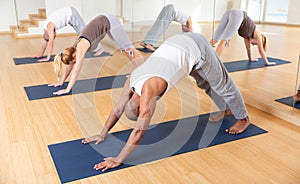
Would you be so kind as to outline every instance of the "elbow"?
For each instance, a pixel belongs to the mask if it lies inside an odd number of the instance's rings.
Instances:
[[[132,143],[133,145],[137,145],[140,144],[145,135],[146,130],[138,129],[135,128],[135,130],[134,128],[131,134],[132,134]]]

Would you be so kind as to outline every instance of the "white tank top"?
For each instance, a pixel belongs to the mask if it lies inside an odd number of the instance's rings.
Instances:
[[[201,58],[201,54],[199,48],[192,38],[183,34],[178,34],[166,40],[147,60],[133,71],[130,77],[130,86],[137,94],[141,96],[142,92],[142,88],[145,82],[150,78],[155,77],[159,77],[165,80],[169,84],[165,93],[169,91],[183,78],[189,75],[194,65],[198,63]]]
[[[67,26],[71,18],[72,14],[72,12],[71,7],[64,7],[66,8],[62,8],[55,11],[48,16],[44,24],[44,29],[47,30],[47,25],[50,21],[51,22],[55,24],[55,29],[57,30],[66,26]]]

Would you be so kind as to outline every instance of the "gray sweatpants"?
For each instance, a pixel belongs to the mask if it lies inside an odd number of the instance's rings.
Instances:
[[[81,31],[82,31],[85,26],[85,24],[82,18],[75,8],[71,7],[72,13],[72,15],[69,23],[70,25],[71,26],[72,26],[77,33],[79,35]]]
[[[154,46],[156,45],[160,37],[166,30],[171,23],[171,22],[175,20],[176,13],[173,4],[168,4],[170,5],[165,6],[161,11],[155,22],[147,34],[143,41],[146,44],[150,44]]]
[[[242,119],[246,117],[248,113],[246,109],[244,101],[242,96],[240,92],[235,84],[232,80],[223,64],[220,60],[216,53],[210,45],[206,38],[199,34],[189,32],[184,34],[192,38],[198,46],[200,50],[201,54],[201,60],[194,66],[190,75],[193,76],[197,83],[198,87],[205,90],[205,91],[211,98],[219,108],[219,109],[224,111],[228,106],[231,110],[236,119]]]
[[[230,10],[227,10],[223,16],[213,36],[213,40],[220,41],[218,40],[223,40],[227,42],[231,39],[231,38],[238,30],[244,18],[244,15],[242,10],[234,9]]]

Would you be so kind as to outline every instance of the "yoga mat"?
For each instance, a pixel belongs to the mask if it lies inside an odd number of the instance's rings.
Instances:
[[[142,47],[143,48],[135,48],[138,50],[145,53],[150,53],[154,52],[150,50],[150,49]],[[159,47],[154,47],[156,49]]]
[[[49,150],[60,179],[62,183],[68,182],[96,175],[114,171],[141,164],[192,151],[240,139],[261,134],[268,132],[252,124],[242,133],[237,135],[230,135],[224,131],[236,122],[236,120],[233,116],[225,117],[223,122],[208,123],[209,114],[205,114],[203,115],[195,116],[153,125],[149,127],[141,143],[120,167],[108,170],[104,172],[100,171],[96,171],[92,168],[95,164],[100,162],[107,157],[116,157],[119,153],[131,132],[132,129],[108,134],[104,142],[97,145],[93,143],[85,145],[81,143],[81,139],[56,144],[48,145]]]
[[[99,78],[97,80],[96,86],[93,84],[96,79],[89,79],[85,80],[77,81],[75,86],[73,88],[78,84],[77,90],[73,90],[73,93],[73,94],[101,90],[111,89],[112,87],[111,83],[115,80],[115,84],[114,83],[113,88],[117,88],[122,87],[126,80],[125,76],[128,75],[127,73],[126,75],[114,76]],[[68,83],[65,83],[63,86],[55,88],[53,87],[48,87],[48,84],[45,84],[36,86],[32,86],[24,87],[27,94],[29,100],[33,100],[54,97],[58,95],[53,95],[53,91],[54,92],[60,89],[65,89]],[[224,63],[225,67],[231,72],[251,69],[263,67],[267,67],[263,62],[261,59],[259,62],[250,62],[247,60],[243,60],[245,61],[239,61]],[[279,64],[284,64],[289,63],[291,62],[281,60],[279,59],[269,58],[269,61],[274,61],[278,64],[272,66],[276,66]],[[72,94],[72,92],[71,91],[70,93],[64,95],[66,95]],[[81,87],[82,89],[79,88]]]
[[[26,64],[41,63],[45,63],[43,62],[37,62],[38,59],[36,58],[28,57],[24,57],[22,58],[13,58],[13,60],[16,66],[17,65]],[[85,58],[102,57],[111,56],[111,54],[107,52],[103,52],[100,56],[93,56],[94,52],[89,52],[85,54]],[[44,61],[47,62],[52,62],[54,59],[55,55],[51,55],[50,60],[48,61]],[[46,56],[44,56],[41,58],[46,58]]]
[[[275,66],[283,64],[292,63],[288,61],[286,61],[279,59],[268,57],[269,62],[276,62],[276,65],[269,65],[271,66],[265,65],[265,64],[262,58],[259,58],[259,61],[255,62],[249,62],[249,60],[243,60],[239,61],[229,62],[224,63],[225,66],[228,71],[229,72],[233,72],[246,70],[259,68]]]
[[[71,91],[69,93],[61,95],[53,95],[53,92],[55,92],[61,89],[63,89],[67,88],[68,82],[65,82],[62,86],[56,87],[51,87],[46,84],[41,85],[24,87],[25,90],[29,100],[34,100],[53,97],[63,96],[73,94],[83,93],[101,90],[111,89],[116,88],[122,88],[127,78],[128,73],[123,75],[113,76],[95,78],[91,79],[81,80],[77,80]]]
[[[294,107],[300,110],[300,102],[298,102],[294,103],[293,96],[291,96],[287,97],[274,100],[281,103],[282,103],[289,106]]]

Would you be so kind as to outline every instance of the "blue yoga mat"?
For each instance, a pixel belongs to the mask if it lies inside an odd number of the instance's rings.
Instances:
[[[268,132],[252,124],[242,133],[237,135],[230,135],[224,131],[236,122],[236,120],[233,116],[225,117],[223,122],[208,123],[209,114],[206,114],[158,124],[156,125],[151,125],[141,143],[125,161],[121,166],[104,172],[94,170],[93,166],[107,157],[116,157],[124,145],[132,129],[109,134],[103,143],[96,145],[93,143],[86,145],[82,144],[80,139],[56,144],[48,145],[49,150],[55,165],[57,172],[62,183],[68,182],[100,174],[114,171],[136,165],[141,164],[192,151],[240,139],[261,134]]]
[[[73,87],[78,86],[76,90],[68,94],[64,94],[66,95],[78,93],[88,92],[107,89],[114,88],[122,87],[126,80],[125,77],[127,75],[122,75],[120,76],[113,76],[94,79],[81,80],[80,82],[77,81],[75,86]],[[55,88],[51,87],[48,87],[48,84],[46,84],[35,86],[31,86],[25,87],[26,92],[29,100],[33,100],[53,97],[58,95],[53,95],[53,92],[57,91],[58,89],[62,89],[66,88],[67,84],[66,82],[62,87]],[[231,72],[252,69],[262,67],[266,67],[266,65],[264,65],[263,61],[255,62],[250,62],[247,60],[243,60],[245,61],[238,61],[227,63],[224,64],[227,69]],[[290,63],[290,62],[277,59],[269,58],[270,61],[274,61],[278,64],[281,64]],[[116,84],[112,85],[111,84],[114,80]],[[97,80],[97,83],[95,84],[94,80]],[[81,87],[82,89],[79,88]]]
[[[271,62],[276,62],[276,65],[266,66],[262,58],[258,58],[260,59],[256,62],[249,62],[249,60],[243,60],[239,61],[229,62],[224,63],[225,66],[229,73],[230,72],[242,71],[244,70],[255,69],[259,68],[275,66],[283,64],[292,63],[288,61],[286,61],[279,59],[268,57],[268,60]]]
[[[290,96],[288,97],[277,99],[275,101],[282,103],[291,107],[294,107],[300,110],[300,102],[296,102],[295,104],[292,96]]]
[[[28,57],[24,57],[22,58],[13,58],[13,60],[15,64],[15,65],[28,64],[41,63],[45,63],[43,62],[37,62],[38,59],[36,58]],[[111,56],[111,54],[107,52],[103,52],[100,56],[93,56],[94,52],[88,52],[85,54],[85,58],[102,57]],[[55,55],[51,55],[50,60],[45,62],[52,62],[54,59]],[[44,58],[46,58],[46,56],[41,57]]]
[[[142,47],[143,48],[135,48],[138,50],[145,53],[150,53],[154,52],[150,50],[150,49]],[[159,47],[154,47],[156,49]]]
[[[53,95],[53,92],[55,92],[61,89],[65,89],[67,87],[68,83],[69,82],[65,82],[62,86],[56,87],[49,87],[48,84],[39,85],[35,86],[24,87],[25,90],[29,100],[34,100],[47,98],[54,97],[63,96],[73,94],[83,93],[101,90],[111,89],[115,88],[119,88],[123,87],[126,80],[127,80],[127,75],[129,74],[123,74],[125,75],[112,76],[95,78],[91,79],[81,80],[77,80],[71,91],[69,93],[62,95]]]

